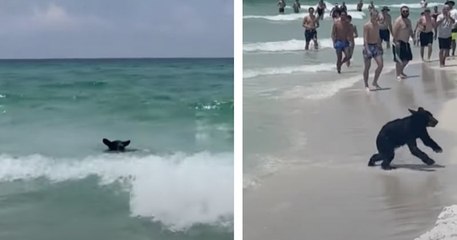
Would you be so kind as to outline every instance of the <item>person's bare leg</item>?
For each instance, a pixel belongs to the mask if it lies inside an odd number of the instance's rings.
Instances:
[[[456,40],[452,40],[451,43],[452,52],[452,56],[455,56],[456,42]]]
[[[396,72],[397,78],[401,78],[401,67],[402,63],[398,61],[396,63]]]
[[[381,72],[383,68],[383,60],[382,55],[381,55],[374,58],[377,64],[377,67],[375,71],[375,74],[373,82],[373,86],[377,88],[381,88],[380,87],[378,84],[378,80]]]
[[[368,80],[369,76],[369,72],[371,65],[371,59],[369,58],[364,58],[364,66],[363,77],[364,83],[366,90],[369,90]]]
[[[424,48],[426,47],[421,46],[420,49],[420,53],[422,61],[424,61]]]
[[[443,59],[443,66],[445,66],[445,61],[447,56],[448,58],[450,50],[448,49],[443,50],[445,51],[445,57]]]
[[[388,40],[386,43],[386,48],[389,49],[390,49],[390,42]]]
[[[309,43],[311,42],[307,41],[306,40],[305,49],[305,50],[309,50]]]
[[[432,53],[432,44],[429,44],[428,47],[428,60],[430,60]]]
[[[403,78],[407,78],[407,76],[404,72],[405,67],[406,67],[409,62],[410,61],[403,61],[402,63],[401,70],[401,74],[400,74]]]
[[[318,44],[317,39],[315,39],[313,40],[314,44],[314,47],[317,51],[318,47]]]
[[[444,50],[442,49],[440,49],[439,53],[439,57],[440,67],[443,67],[444,66],[443,59],[445,58],[444,54]]]
[[[337,68],[337,72],[340,73],[341,73],[342,57],[342,50],[336,50],[337,58],[336,66]]]

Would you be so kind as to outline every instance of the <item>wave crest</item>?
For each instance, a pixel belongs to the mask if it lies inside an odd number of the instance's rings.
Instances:
[[[130,211],[132,216],[149,218],[161,222],[172,230],[184,230],[195,224],[220,224],[222,220],[233,219],[233,154],[229,153],[212,154],[207,152],[203,152],[192,155],[177,153],[166,157],[153,155],[143,156],[136,156],[124,154],[104,154],[85,158],[81,160],[69,159],[55,159],[39,155],[34,155],[16,158],[8,155],[0,155],[0,181],[32,180],[43,177],[53,182],[59,182],[73,180],[79,180],[94,175],[98,176],[100,185],[105,185],[118,182],[128,183],[126,189],[130,194]]]

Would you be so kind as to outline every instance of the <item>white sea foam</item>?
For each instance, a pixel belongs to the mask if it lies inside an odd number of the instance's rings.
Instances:
[[[248,52],[267,52],[290,51],[295,51],[304,50],[305,41],[303,40],[292,39],[285,41],[265,42],[247,43],[243,44],[243,51]],[[333,44],[332,39],[328,38],[323,39],[318,39],[318,43],[320,48],[333,48]],[[363,38],[355,38],[355,45],[363,45]],[[312,47],[312,42],[311,45]]]
[[[448,240],[457,239],[457,205],[451,205],[453,206],[445,207],[439,215],[434,228],[415,239],[416,240]]]
[[[308,15],[308,13],[292,13],[290,14],[267,15],[247,15],[242,17],[245,19],[264,19],[272,21],[291,21],[300,20],[304,18],[304,17]],[[352,11],[348,11],[348,14],[351,15],[353,19],[362,19],[366,16],[364,12]],[[329,11],[324,14],[324,19],[330,19]]]
[[[244,71],[243,74],[243,78],[251,78],[264,75],[268,75],[287,74],[303,72],[309,72],[330,71],[334,71],[335,67],[335,64],[334,64],[322,63],[324,64],[308,65],[291,66],[287,67],[269,68],[249,69]]]
[[[161,222],[173,230],[182,230],[199,223],[208,224],[226,224],[220,220],[233,218],[233,154],[229,153],[213,154],[203,152],[194,155],[176,154],[165,157],[151,155],[142,157],[129,155],[104,154],[79,160],[63,159],[54,159],[38,155],[15,158],[8,155],[0,155],[0,181],[30,180],[35,178],[44,177],[53,182],[58,182],[83,179],[91,175],[99,176],[101,185],[111,184],[117,182],[128,183],[126,189],[130,194],[130,207],[131,215],[149,218]]]

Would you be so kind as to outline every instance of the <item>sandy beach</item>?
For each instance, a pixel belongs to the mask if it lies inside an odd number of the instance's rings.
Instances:
[[[265,143],[277,141],[277,145],[288,147],[283,151],[275,154],[275,158],[280,159],[281,165],[244,189],[244,240],[288,239],[337,240],[345,239],[358,240],[397,240],[414,239],[432,229],[443,207],[457,203],[457,125],[457,101],[453,100],[457,95],[457,80],[456,61],[451,61],[448,68],[440,69],[437,62],[408,65],[406,72],[411,77],[402,81],[397,81],[393,72],[383,72],[380,81],[380,85],[391,89],[366,93],[361,80],[351,87],[342,90],[330,98],[323,100],[298,99],[284,103],[271,104],[272,109],[281,108],[281,112],[271,112],[265,115],[271,118],[271,125],[277,127],[274,133],[265,134],[257,138],[272,138]],[[399,168],[392,171],[384,171],[379,167],[367,167],[369,156],[376,152],[375,139],[381,127],[388,121],[409,115],[408,108],[416,109],[420,106],[428,110],[440,121],[436,128],[429,128],[429,133],[443,148],[443,153],[435,153],[418,140],[418,146],[436,161],[437,165],[428,167],[410,153],[406,146],[398,149],[393,164]]]

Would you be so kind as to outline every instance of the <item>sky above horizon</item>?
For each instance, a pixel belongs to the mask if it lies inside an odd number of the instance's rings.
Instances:
[[[233,57],[233,0],[197,0],[175,1],[139,0],[42,0],[38,1],[22,0],[0,0],[0,58],[98,58],[121,57]]]

